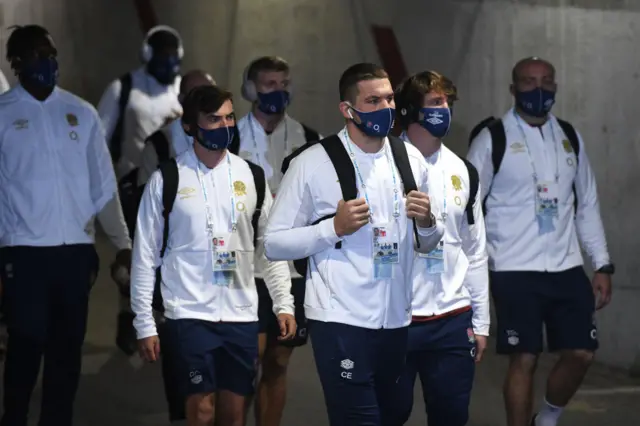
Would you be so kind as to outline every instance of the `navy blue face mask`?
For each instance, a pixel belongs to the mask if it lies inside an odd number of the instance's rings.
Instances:
[[[23,63],[19,73],[22,80],[34,85],[45,88],[53,88],[57,83],[59,72],[57,59],[53,57],[47,58],[38,58],[32,61]]]
[[[515,101],[517,106],[526,114],[535,117],[544,117],[548,114],[555,102],[555,93],[541,88],[537,88],[530,91],[515,91]]]
[[[177,76],[179,75],[181,62],[177,56],[154,56],[149,62],[147,66],[148,71],[160,84],[165,85],[173,84]]]
[[[419,124],[433,136],[437,138],[443,138],[449,131],[451,123],[451,112],[449,108],[443,107],[427,107],[420,109],[419,117]]]
[[[393,126],[395,117],[395,108],[386,108],[369,112],[361,112],[352,107],[350,107],[357,115],[351,115],[351,119],[358,128],[366,135],[370,137],[386,137],[390,132]]]
[[[268,93],[257,93],[258,99],[258,107],[263,113],[272,115],[281,114],[286,110],[290,102],[290,93],[287,91],[273,91]]]
[[[208,150],[214,151],[221,150],[228,148],[234,138],[236,127],[234,126],[230,126],[228,127],[222,127],[214,129],[204,129],[198,126],[198,132],[195,138],[202,146]]]

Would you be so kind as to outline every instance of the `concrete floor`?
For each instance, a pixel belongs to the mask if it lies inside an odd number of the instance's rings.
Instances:
[[[136,357],[129,359],[115,350],[113,345],[117,304],[116,290],[107,275],[108,265],[113,257],[113,251],[107,243],[100,241],[98,245],[102,261],[101,275],[93,291],[89,329],[86,341],[82,379],[76,405],[76,426],[163,426],[168,424],[159,369],[157,365],[145,365]],[[630,380],[619,373],[598,365],[592,369],[581,391],[567,409],[560,423],[563,426],[607,426],[640,425],[640,382]],[[309,346],[297,350],[293,358],[289,378],[289,399],[282,426],[316,426],[327,425],[322,393],[313,362]],[[504,426],[501,392],[501,384],[505,367],[505,360],[490,353],[478,368],[471,410],[470,426]],[[539,396],[544,384],[544,378],[553,363],[552,356],[541,359],[537,389]],[[419,402],[408,425],[415,426],[426,424],[423,406]],[[34,393],[31,423],[36,425],[40,394],[38,388]],[[422,398],[416,388],[416,401]]]

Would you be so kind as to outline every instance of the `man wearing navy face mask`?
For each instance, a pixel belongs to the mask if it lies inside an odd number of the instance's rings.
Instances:
[[[554,66],[540,58],[526,58],[517,63],[513,70],[511,90],[516,104],[502,119],[488,123],[471,143],[468,158],[478,169],[482,194],[486,209],[486,226],[491,288],[497,315],[497,351],[511,357],[504,388],[508,426],[556,426],[563,409],[578,389],[598,347],[595,311],[607,305],[611,298],[611,276],[615,271],[609,255],[600,213],[595,180],[582,139],[570,124],[550,114],[557,88]],[[533,378],[538,356],[543,349],[543,326],[546,326],[548,349],[561,355],[547,380],[546,397],[542,408],[532,421]],[[578,238],[590,256],[595,273],[591,283],[585,273]]]
[[[3,207],[0,211],[0,275],[4,288],[2,307],[7,320],[9,337],[4,376],[4,412],[0,426],[26,426],[30,398],[44,357],[42,406],[39,425],[72,425],[73,405],[81,371],[82,349],[86,328],[90,290],[97,275],[99,263],[94,246],[94,224],[96,216],[112,242],[119,249],[116,263],[127,271],[130,266],[130,241],[120,206],[114,173],[99,117],[95,109],[83,100],[57,86],[58,74],[57,50],[47,30],[35,24],[14,29],[7,43],[7,57],[20,83],[0,97],[0,169],[0,196]]]
[[[263,233],[272,202],[268,184],[259,185],[253,165],[228,152],[235,130],[235,117],[230,93],[214,86],[201,86],[191,90],[184,101],[183,129],[195,141],[191,148],[164,164],[149,179],[140,204],[135,235],[131,285],[131,306],[136,315],[135,322],[141,356],[150,363],[158,359],[161,343],[164,352],[169,350],[179,392],[186,400],[187,425],[212,424],[215,417],[222,426],[244,424],[246,397],[253,392],[258,352],[258,299],[253,271],[254,258],[264,258]],[[288,269],[286,262],[266,262],[265,281],[277,315],[281,340],[293,338],[296,330]],[[159,342],[152,307],[156,269],[161,266],[161,286],[165,317],[163,341]],[[174,205],[167,211],[167,192]],[[258,198],[265,200],[260,207]]]
[[[237,122],[240,135],[239,146],[229,148],[233,152],[238,153],[243,158],[260,165],[264,170],[274,196],[282,179],[281,166],[286,157],[303,145],[318,141],[321,137],[317,132],[292,118],[287,112],[293,89],[289,64],[283,58],[272,56],[265,56],[252,61],[245,70],[241,91],[244,98],[252,103],[251,112]],[[262,426],[279,426],[286,402],[287,368],[294,348],[306,344],[308,338],[303,304],[305,292],[304,278],[299,275],[291,263],[292,290],[296,306],[296,319],[298,326],[298,334],[295,339],[284,341],[278,340],[279,332],[276,318],[272,312],[272,304],[261,274],[262,265],[258,262],[257,277],[257,284],[260,301],[260,338],[261,372],[255,410],[258,424]]]
[[[399,111],[398,121],[405,132],[402,136],[420,150],[429,165],[429,184],[431,193],[442,194],[435,199],[439,202],[440,218],[446,229],[445,235],[436,249],[426,254],[417,254],[413,267],[412,323],[410,327],[406,370],[400,381],[401,389],[398,393],[398,404],[405,410],[397,425],[405,424],[411,415],[416,376],[420,377],[430,426],[466,426],[476,362],[480,361],[486,347],[490,321],[488,275],[482,202],[477,198],[478,176],[474,167],[447,148],[442,141],[450,129],[452,104],[457,100],[457,89],[449,79],[433,71],[425,71],[408,78],[396,93],[396,104]]]
[[[180,117],[182,109],[178,99],[180,81],[179,72],[184,51],[179,33],[171,27],[161,25],[151,29],[146,35],[140,51],[140,56],[143,66],[122,76],[107,87],[98,105],[98,110],[103,123],[117,178],[122,206],[131,237],[135,226],[139,198],[138,183],[138,173],[143,161],[143,152],[147,138],[155,132]],[[117,280],[121,292],[116,344],[125,353],[131,355],[135,350],[128,303],[128,283]]]
[[[306,279],[305,312],[310,321],[309,327],[316,365],[322,383],[330,426],[391,425],[398,417],[395,395],[405,363],[408,329],[411,319],[412,268],[415,250],[427,253],[436,248],[445,230],[431,210],[426,161],[415,147],[390,135],[395,115],[394,93],[386,71],[375,64],[361,63],[346,69],[339,82],[340,110],[346,126],[338,133],[310,147],[293,159],[282,181],[267,228],[265,246],[267,257],[273,260],[293,260],[309,258]]]

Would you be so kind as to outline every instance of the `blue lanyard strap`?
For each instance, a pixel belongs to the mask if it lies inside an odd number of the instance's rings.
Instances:
[[[345,139],[347,148],[355,170],[356,174],[361,186],[361,190],[369,207],[370,217],[370,222],[373,222],[373,211],[361,172],[353,150],[351,145],[352,143],[346,129],[342,131]],[[398,188],[395,164],[391,161],[391,156],[389,152],[388,144],[384,144],[384,152],[392,174],[394,192],[393,211],[393,217],[397,219],[400,215],[399,191]]]
[[[197,168],[196,168],[198,180],[202,191],[205,202],[205,208],[207,224],[207,231],[210,237],[212,237],[214,228],[212,210],[209,201],[203,174],[200,168],[200,163],[196,156],[196,162]],[[235,206],[235,197],[232,178],[230,154],[226,153],[226,160],[228,168],[228,183],[231,196],[231,229],[233,233],[237,230],[237,224]],[[213,184],[213,179],[210,174],[210,178]]]
[[[534,185],[537,185],[538,179],[538,175],[528,142],[523,128],[521,123],[521,119],[514,110],[513,114],[519,129],[524,141],[528,156],[533,172],[532,178],[533,176]],[[559,181],[558,146],[555,131],[553,124],[553,122],[550,118],[549,120],[555,153],[555,161],[556,165],[554,178],[556,183],[560,182]],[[542,131],[542,128],[539,129]]]
[[[439,163],[444,160],[442,160],[442,148],[437,152],[437,157],[434,164],[434,168],[437,168],[439,166],[441,172],[443,189],[443,206],[442,217],[443,221],[446,221],[448,215],[447,210],[447,181],[446,177],[445,166]]]

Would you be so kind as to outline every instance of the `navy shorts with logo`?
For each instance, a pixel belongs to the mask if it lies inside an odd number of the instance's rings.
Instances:
[[[476,343],[472,328],[472,310],[423,322],[414,321],[409,328],[407,363],[404,373],[400,381],[400,389],[398,393],[398,406],[402,408],[401,418],[396,424],[401,425],[408,421],[412,411],[415,380],[419,376],[423,392],[423,396],[430,426],[463,426],[467,424],[469,416],[469,407],[475,370]]]
[[[186,396],[201,393],[212,393],[222,390],[230,391],[236,394],[245,396],[253,393],[257,368],[258,350],[258,323],[218,323],[193,319],[180,319],[176,320],[166,319],[164,326],[164,339],[161,343],[162,351],[170,351],[170,358],[175,367],[171,369],[176,378],[175,382],[181,394]]]
[[[262,279],[256,279],[256,286],[259,300],[258,313],[260,328],[260,333],[267,333],[268,340],[277,341],[279,345],[294,347],[301,346],[307,343],[308,338],[307,327],[307,322],[304,310],[304,304],[306,280],[303,278],[293,278],[291,292],[294,298],[295,312],[295,317],[297,325],[297,329],[296,336],[292,339],[284,341],[275,340],[280,335],[280,331],[276,315],[273,312],[273,303],[268,291],[266,285]]]
[[[552,352],[563,350],[585,350],[594,351],[598,348],[597,331],[595,320],[595,298],[591,283],[582,267],[577,267],[559,272],[509,271],[490,272],[491,290],[497,317],[497,352],[502,354],[519,353],[528,353],[537,354],[543,351],[543,326],[546,327],[548,350]]]
[[[408,327],[393,329],[370,329],[332,322],[309,321],[309,327],[314,358],[324,394],[330,426],[357,426],[368,425],[373,426],[394,425],[399,416],[397,398],[400,378],[404,371],[407,345]]]

